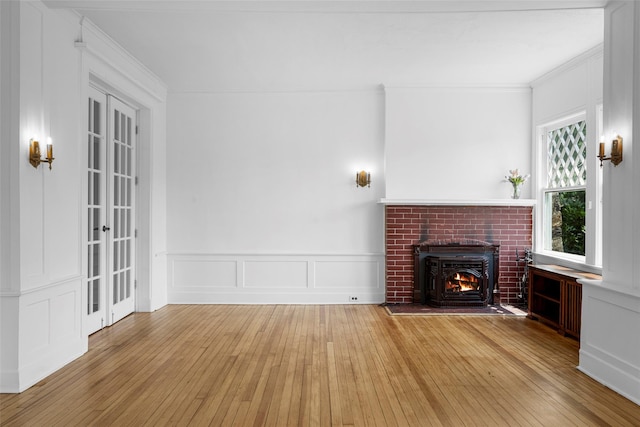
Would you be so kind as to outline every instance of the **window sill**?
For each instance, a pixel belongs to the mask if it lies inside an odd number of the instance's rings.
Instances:
[[[574,256],[570,258],[568,257],[561,257],[549,252],[533,252],[534,263],[541,264],[553,264],[578,270],[600,275],[602,274],[602,267],[586,264],[584,260],[579,259],[583,257]]]

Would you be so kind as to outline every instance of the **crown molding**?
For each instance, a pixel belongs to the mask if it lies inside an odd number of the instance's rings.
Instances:
[[[381,0],[377,1],[365,0],[301,0],[297,1],[215,0],[173,1],[143,0],[129,1],[107,0],[43,0],[46,5],[52,8],[67,8],[83,10],[122,11],[210,11],[216,12],[315,13],[431,13],[498,12],[548,10],[603,8],[606,4],[607,0],[522,0],[518,1],[500,0],[475,0],[458,1],[436,0]]]

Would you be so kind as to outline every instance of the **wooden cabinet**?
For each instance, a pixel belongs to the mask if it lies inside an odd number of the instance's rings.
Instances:
[[[576,281],[581,278],[599,280],[601,276],[556,265],[531,265],[529,272],[529,304],[528,316],[533,319],[542,321],[557,329],[559,333],[579,338],[581,322],[582,286]]]

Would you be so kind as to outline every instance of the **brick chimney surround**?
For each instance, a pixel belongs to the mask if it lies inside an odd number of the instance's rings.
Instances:
[[[524,199],[506,199],[479,201],[432,201],[383,199],[379,202],[385,206],[386,304],[413,303],[413,282],[414,268],[413,245],[428,241],[451,242],[461,242],[471,240],[479,240],[499,245],[499,268],[498,281],[500,304],[518,304],[519,280],[523,273],[524,265],[517,261],[517,251],[522,255],[524,249],[532,247],[533,219],[533,207],[536,200]]]

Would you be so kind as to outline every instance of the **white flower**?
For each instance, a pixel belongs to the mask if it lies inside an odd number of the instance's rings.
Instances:
[[[517,169],[513,169],[515,170],[509,170],[510,176],[505,176],[506,179],[514,185],[518,186],[526,182],[526,181],[530,176],[530,174],[525,175],[523,176],[519,174],[519,170]]]

